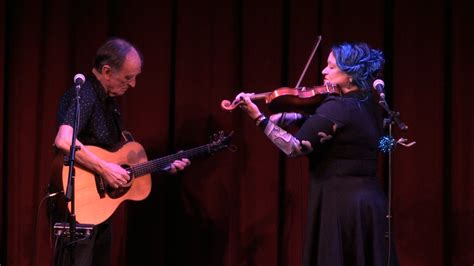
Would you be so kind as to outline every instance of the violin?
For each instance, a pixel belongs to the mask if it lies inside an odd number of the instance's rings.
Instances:
[[[270,111],[274,113],[285,112],[296,112],[310,114],[314,113],[315,108],[329,95],[341,95],[339,88],[335,85],[329,83],[321,86],[289,88],[291,87],[283,87],[270,92],[254,94],[250,96],[250,100],[261,100],[263,99],[268,106]],[[223,100],[220,105],[224,110],[231,111],[233,110],[243,102],[239,100],[232,102],[228,100]]]

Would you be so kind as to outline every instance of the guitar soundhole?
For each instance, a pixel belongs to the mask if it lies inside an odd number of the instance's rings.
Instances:
[[[130,188],[131,187],[121,187],[116,189],[109,186],[108,185],[106,191],[108,196],[113,199],[119,198],[123,196],[123,195],[127,193]]]

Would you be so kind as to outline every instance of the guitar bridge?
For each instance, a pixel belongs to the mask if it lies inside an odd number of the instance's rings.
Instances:
[[[75,238],[78,239],[83,239],[90,238],[92,235],[94,229],[94,225],[90,224],[76,224],[76,229]],[[53,229],[54,235],[58,237],[62,236],[66,237],[70,237],[70,224],[68,223],[55,223]]]

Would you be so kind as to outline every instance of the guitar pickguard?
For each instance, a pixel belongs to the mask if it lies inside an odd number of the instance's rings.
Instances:
[[[96,186],[97,192],[98,193],[100,198],[104,198],[105,196],[105,184],[101,176],[97,174],[94,174]]]

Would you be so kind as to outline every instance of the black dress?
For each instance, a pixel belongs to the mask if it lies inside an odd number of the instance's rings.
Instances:
[[[310,266],[339,266],[346,265],[368,266],[372,265],[376,266],[387,265],[388,247],[388,242],[385,236],[388,228],[387,213],[387,199],[376,177],[376,170],[377,142],[382,133],[381,122],[377,113],[377,106],[370,94],[362,91],[357,91],[340,96],[330,96],[318,107],[315,113],[302,126],[295,136],[299,139],[310,141],[314,150],[309,156],[310,164],[310,184],[307,227],[305,237],[303,265]],[[392,265],[398,265],[395,252],[391,251]],[[337,126],[336,133],[333,133],[333,125]]]

